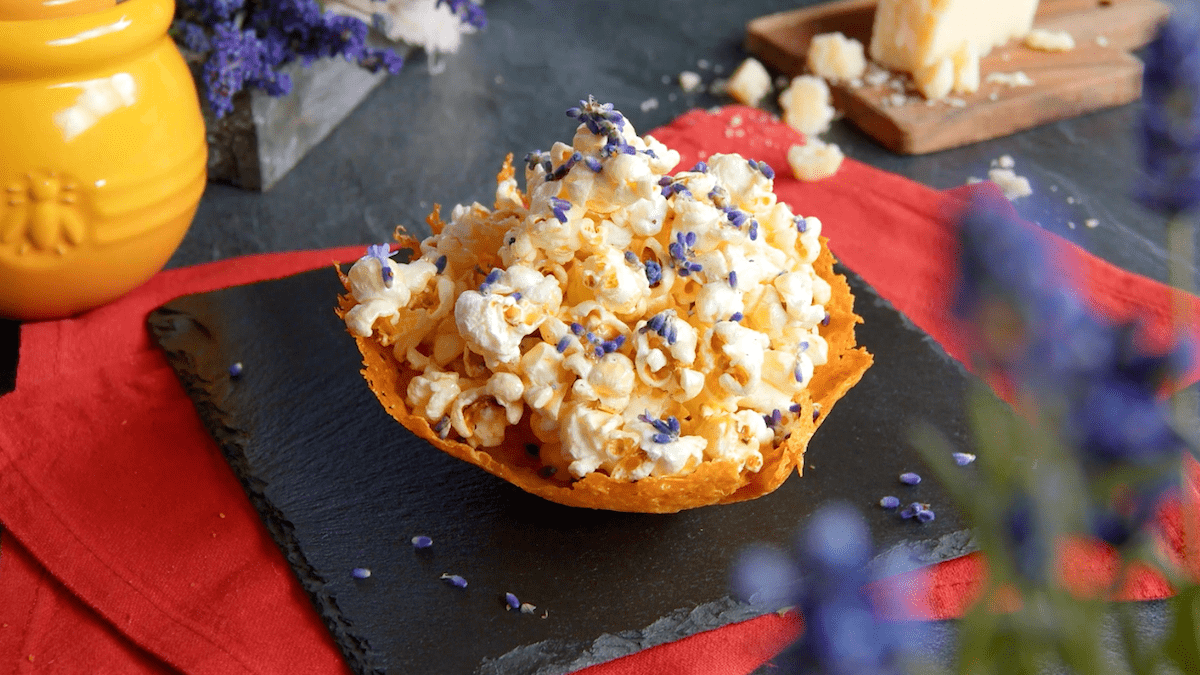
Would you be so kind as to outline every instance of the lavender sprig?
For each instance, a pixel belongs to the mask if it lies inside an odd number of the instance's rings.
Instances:
[[[736,595],[764,608],[796,607],[803,619],[805,627],[800,639],[775,662],[781,672],[804,673],[898,675],[904,673],[909,649],[899,627],[878,618],[882,608],[866,589],[871,580],[865,568],[872,554],[866,526],[859,514],[847,504],[833,503],[818,510],[798,537],[790,555],[762,545],[742,552],[734,568],[733,589]]]
[[[1142,115],[1140,127],[1145,174],[1138,190],[1139,199],[1150,207],[1171,215],[1190,210],[1200,204],[1200,8],[1194,0],[1176,3],[1169,18],[1146,48]]]
[[[278,69],[297,59],[306,65],[318,58],[341,56],[374,72],[384,69],[393,74],[401,69],[404,60],[391,49],[377,49],[366,45],[368,26],[361,20],[321,9],[316,0],[180,0],[171,30],[176,40],[205,59],[201,77],[205,97],[218,119],[233,111],[233,97],[247,87],[259,89],[272,96],[287,95],[292,89],[292,80]]]

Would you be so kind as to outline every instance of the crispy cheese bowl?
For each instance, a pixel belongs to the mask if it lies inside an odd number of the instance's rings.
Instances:
[[[499,174],[495,207],[459,206],[444,223],[436,207],[429,220],[433,235],[420,242],[396,232],[400,247],[412,250],[410,262],[397,263],[389,246],[373,246],[341,279],[347,291],[336,308],[363,355],[365,380],[392,418],[437,448],[546,499],[565,505],[621,511],[663,513],[751,499],[770,493],[801,468],[808,441],[836,403],[863,376],[873,357],[855,344],[853,298],[844,277],[836,274],[818,219],[796,216],[770,192],[774,173],[765,164],[733,155],[716,155],[688,170],[670,174],[680,157],[650,137],[640,138],[621,114],[590,99],[567,113],[580,121],[572,142],[526,157],[525,192],[518,188],[510,155]]]

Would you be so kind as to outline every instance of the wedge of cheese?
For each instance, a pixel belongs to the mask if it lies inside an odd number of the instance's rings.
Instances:
[[[911,73],[918,79],[918,86],[928,97],[937,98],[945,94],[945,74],[950,68],[954,73],[953,91],[970,93],[978,86],[978,58],[1011,39],[1024,37],[1031,29],[1038,0],[881,0],[877,7],[869,53],[874,61],[890,69]],[[930,78],[929,86],[922,86],[922,78]],[[969,66],[973,61],[976,65],[973,74]]]

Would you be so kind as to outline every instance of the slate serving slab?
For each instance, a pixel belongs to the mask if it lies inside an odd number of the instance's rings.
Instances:
[[[901,486],[896,476],[905,471],[923,472],[924,464],[903,440],[913,421],[924,419],[939,427],[956,446],[967,448],[962,396],[967,374],[933,342],[852,273],[848,273],[864,323],[858,330],[859,341],[875,354],[875,365],[836,407],[811,441],[803,477],[791,477],[777,492],[754,501],[666,515],[632,514],[570,508],[544,501],[432,448],[388,417],[360,377],[360,355],[331,308],[341,287],[332,269],[322,269],[278,280],[179,298],[151,313],[149,324],[208,427],[353,668],[358,673],[558,673],[606,656],[595,641],[605,633],[661,642],[661,631],[686,633],[754,614],[728,600],[728,573],[738,551],[755,541],[787,546],[796,528],[820,505],[840,498],[860,507],[880,551],[905,551],[920,565],[956,557],[974,548],[964,519],[932,476],[916,487]],[[877,507],[885,494],[933,504],[939,517],[922,526]],[[507,591],[538,607],[534,614],[505,611],[503,598]],[[463,590],[439,580],[442,573],[461,574],[469,583]],[[432,537],[433,547],[415,551],[410,540],[415,534]],[[229,365],[244,363],[243,375],[231,378]],[[354,578],[353,568],[370,569],[369,578]]]

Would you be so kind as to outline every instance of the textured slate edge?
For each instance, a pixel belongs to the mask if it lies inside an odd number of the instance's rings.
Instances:
[[[190,332],[197,332],[211,341],[213,332],[189,316],[166,307],[160,307],[149,314],[147,321],[150,331],[162,349],[180,381],[262,520],[338,644],[351,669],[358,673],[385,673],[373,661],[367,641],[351,630],[351,622],[345,618],[337,602],[325,588],[326,581],[307,560],[294,533],[294,526],[264,493],[265,483],[251,475],[246,451],[249,441],[247,434],[222,421],[227,415],[223,396],[214,391],[225,391],[213,386],[213,382],[198,375],[197,363],[204,354],[193,355],[197,342],[194,338],[183,341],[187,348],[178,348],[175,340]]]
[[[645,649],[675,641],[696,634],[760,616],[768,612],[760,608],[727,597],[692,608],[679,608],[640,630],[630,630],[604,634],[594,640],[590,646],[583,642],[551,640],[520,647],[496,659],[486,659],[477,671],[477,675],[562,675],[638,652]]]
[[[0,396],[13,391],[16,384],[16,374],[19,361],[20,329],[20,323],[14,320],[0,319]]]

